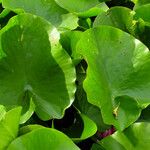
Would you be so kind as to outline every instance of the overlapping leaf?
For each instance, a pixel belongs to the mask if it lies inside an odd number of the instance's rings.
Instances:
[[[108,137],[99,142],[97,146],[95,144],[92,149],[92,150],[96,150],[96,146],[98,150],[100,149],[105,150],[136,150],[149,149],[150,145],[149,140],[150,142],[150,135],[149,137],[150,131],[150,123],[142,122],[140,123],[136,123],[132,125],[127,129],[123,132],[119,132],[119,131]]]
[[[134,8],[137,8],[143,5],[150,3],[150,1],[148,0],[131,0],[134,2],[135,6]]]
[[[96,124],[99,131],[104,131],[109,128],[111,127],[109,126],[105,124],[104,124],[101,113],[100,109],[96,106],[93,105],[87,101],[87,97],[85,92],[83,88],[83,83],[86,77],[86,65],[84,61],[82,61],[77,67],[77,84],[76,97],[74,102],[74,106],[81,112],[85,115],[89,117],[90,119],[94,121],[95,125]]]
[[[63,28],[66,29],[70,29],[70,30],[74,29],[78,26],[77,21],[78,23],[78,17],[75,15],[70,13],[70,14],[64,9],[60,7],[56,4],[54,0],[33,0],[35,1],[27,0],[2,0],[2,3],[4,7],[14,11],[18,13],[23,12],[25,12],[30,13],[35,15],[40,16],[47,20],[57,27]]]
[[[87,76],[84,82],[84,88],[87,94],[88,101],[93,104],[97,106],[101,109],[102,115],[105,123],[111,124],[115,125],[118,129],[122,130],[128,126],[132,123],[138,118],[140,114],[140,110],[139,106],[142,107],[150,103],[150,92],[149,94],[150,86],[150,54],[148,48],[139,41],[130,35],[122,31],[112,27],[106,26],[100,26],[100,27],[87,30],[83,35],[78,45],[78,49],[82,54],[87,62],[88,66],[87,72]]]
[[[137,38],[143,42],[146,46],[150,47],[149,40],[148,41],[150,33],[150,31],[149,33],[150,27],[149,22],[144,22],[146,21],[150,21],[149,12],[149,5],[144,5],[138,8],[133,11],[127,8],[123,7],[113,7],[108,10],[108,11],[101,14],[97,16],[94,22],[94,27],[96,27],[102,25],[107,25],[115,27],[120,29],[124,31],[129,33]]]
[[[61,34],[61,38],[60,41],[63,47],[68,53],[71,57],[73,61],[74,64],[76,65],[80,62],[82,58],[81,57],[76,51],[76,46],[82,34],[82,32],[80,31],[67,31],[69,32],[65,32]]]
[[[0,103],[8,107],[12,107],[18,105],[24,105],[30,102],[26,99],[26,95],[29,94],[35,104],[36,108],[36,112],[41,119],[46,120],[52,118],[61,118],[63,114],[65,108],[69,107],[73,101],[75,89],[75,71],[71,59],[62,48],[59,43],[59,34],[55,28],[45,20],[39,17],[28,14],[23,14],[15,17],[11,19],[9,23],[1,32],[1,46],[2,50],[0,54]]]
[[[1,150],[5,150],[7,148],[8,144],[9,144],[17,137],[19,125],[21,113],[21,109],[20,107],[16,108],[15,108],[11,110],[6,113],[4,109],[5,108],[0,105],[1,109],[0,110],[0,119],[1,117],[0,124],[0,148]]]
[[[63,150],[61,149],[68,150],[79,150],[79,148],[64,134],[54,129],[42,128],[38,128],[28,133],[21,136],[16,139],[8,146],[7,150],[18,150],[22,149],[31,150],[42,150],[40,149],[49,150],[49,149],[56,150]]]
[[[94,22],[94,25],[92,26],[96,27],[102,25],[107,25],[115,27],[120,29],[126,32],[129,32],[134,33],[134,29],[135,21],[133,20],[134,12],[127,8],[123,7],[122,7],[116,6],[118,7],[113,7],[108,10],[108,11],[101,14],[97,16]]]
[[[137,18],[141,18],[145,21],[150,23],[150,4],[146,4],[146,5],[141,6],[136,9],[135,8],[136,16]]]
[[[70,139],[71,137],[73,141],[81,141],[88,138],[92,136],[96,133],[97,129],[97,127],[95,123],[90,118],[83,114],[77,114],[76,113],[75,118],[72,125],[70,127],[62,129],[63,133],[64,133],[70,137]]]
[[[108,1],[106,0],[82,0],[78,1],[74,0],[55,0],[57,4],[61,6],[63,8],[69,11],[70,12],[75,13],[82,17],[88,17],[95,16],[99,13],[104,11],[108,9],[108,8],[105,3],[99,3],[101,2]]]

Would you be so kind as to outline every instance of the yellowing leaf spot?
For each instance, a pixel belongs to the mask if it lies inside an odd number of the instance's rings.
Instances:
[[[118,105],[113,111],[113,114],[116,118],[118,115],[118,110],[120,105],[120,101]]]

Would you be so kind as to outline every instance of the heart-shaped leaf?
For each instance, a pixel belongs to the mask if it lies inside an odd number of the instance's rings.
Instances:
[[[150,54],[148,48],[143,44],[139,41],[130,35],[122,31],[112,27],[106,26],[101,26],[96,28],[90,29],[85,32],[82,37],[78,44],[78,49],[82,54],[88,65],[87,76],[84,82],[84,88],[87,94],[88,101],[93,104],[97,106],[101,109],[103,119],[106,124],[112,124],[121,130],[128,126],[132,123],[138,118],[140,114],[140,110],[139,106],[142,107],[150,103],[150,66]]]
[[[45,20],[39,17],[29,14],[21,14],[11,19],[7,26],[1,30],[1,46],[3,51],[0,52],[0,103],[8,107],[19,105],[24,105],[29,102],[25,99],[27,92],[35,104],[36,108],[36,112],[41,119],[46,120],[53,118],[61,118],[65,109],[70,106],[73,101],[74,97],[75,87],[75,70],[70,57],[68,56],[59,43],[59,34],[55,28]]]
[[[18,150],[22,149],[31,150],[42,150],[40,149],[49,150],[49,149],[56,150],[79,150],[79,148],[64,134],[54,129],[50,129],[46,128],[42,127],[44,128],[38,128],[26,134],[19,137],[12,142],[7,149],[8,150]]]

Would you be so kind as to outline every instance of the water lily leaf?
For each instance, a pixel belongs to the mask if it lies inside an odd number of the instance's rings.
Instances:
[[[92,136],[96,133],[97,129],[97,126],[96,125],[90,118],[83,114],[80,114],[81,117],[83,121],[83,129],[82,133],[80,137],[77,137],[71,138],[75,141],[80,141],[88,138]]]
[[[33,114],[35,110],[35,105],[32,99],[31,97],[30,104],[26,103],[28,107],[29,108],[23,109],[27,112],[24,112],[20,119],[20,124],[24,124]],[[26,99],[25,98],[25,100],[26,100]],[[23,107],[24,107],[24,106],[23,105]]]
[[[52,23],[54,26],[59,27],[59,25],[62,31],[62,28],[69,29],[74,29],[78,26],[77,21],[78,23],[78,17],[74,14],[69,13],[64,9],[60,7],[56,4],[54,0],[33,0],[35,1],[27,0],[12,0],[14,1],[6,0],[2,0],[3,7],[7,8],[16,12],[19,13],[25,12],[30,13],[35,15],[40,16]],[[70,22],[69,24],[67,23]]]
[[[37,129],[44,128],[44,126],[38,124],[34,124],[32,125],[31,123],[30,125],[24,126],[19,129],[19,136],[23,135]]]
[[[86,93],[83,88],[83,81],[85,80],[86,76],[86,72],[84,67],[85,63],[85,61],[81,61],[81,63],[76,67],[77,69],[76,68],[77,76],[77,81],[76,79],[77,84],[76,97],[74,103],[73,103],[76,108],[83,114],[87,116],[92,120],[93,120],[96,125],[97,125],[98,131],[101,131],[102,132],[111,127],[105,124],[104,123],[102,117],[101,112],[99,108],[97,106],[93,105],[87,101],[87,97]]]
[[[64,14],[60,17],[62,17],[62,22],[59,26],[59,30],[61,31],[61,29],[64,33],[66,29],[66,32],[68,30],[72,30],[77,28],[78,26],[78,17],[76,15],[68,13],[69,14]]]
[[[107,10],[108,8],[106,4],[104,3],[99,3],[101,2],[108,1],[106,0],[81,0],[77,2],[76,0],[55,0],[57,4],[61,6],[63,8],[69,11],[69,12],[78,14],[78,16],[83,17],[88,17],[95,16],[100,13]]]
[[[149,149],[150,145],[149,140],[150,142],[150,123],[142,122],[140,123],[136,123],[132,125],[124,131],[123,132],[119,132],[119,131],[110,136],[105,138],[98,143],[100,145],[106,149],[104,150],[136,150]]]
[[[33,131],[19,137],[12,142],[7,149],[8,150],[18,150],[23,149],[30,150],[34,149],[39,150],[43,149],[46,150],[52,149],[53,150],[63,150],[61,149],[68,150],[79,150],[79,148],[64,134],[59,131],[58,131],[54,129],[43,128],[39,128],[34,130]]]
[[[149,93],[150,85],[150,71],[149,73],[150,65],[150,54],[148,48],[143,44],[132,36],[116,28],[108,26],[101,26],[96,28],[90,29],[85,32],[81,38],[78,44],[78,50],[82,54],[88,65],[87,76],[84,82],[84,88],[87,94],[88,101],[93,104],[97,106],[101,109],[103,119],[106,124],[110,124],[114,125],[117,129],[122,130],[128,126],[132,123],[138,118],[141,111],[139,107],[143,107],[143,105],[150,103],[150,91]],[[116,105],[116,102],[119,97],[120,101],[120,104]],[[121,115],[120,120],[118,115]],[[132,113],[129,112],[132,110]]]
[[[3,109],[3,117],[2,119],[1,117],[0,124],[0,148],[1,150],[5,150],[8,145],[12,141],[17,137],[19,124],[21,113],[21,108],[19,107],[17,108],[15,108],[11,110],[6,113],[5,111],[5,114]],[[3,108],[1,106],[1,116],[2,114],[2,110]]]
[[[72,104],[74,98],[75,86],[75,70],[73,65],[71,59],[63,49],[59,43],[59,34],[57,30],[49,23],[45,20],[39,17],[29,14],[25,14],[25,13],[12,18],[6,27],[1,30],[1,46],[2,52],[0,62],[0,103],[8,107],[12,107],[18,105],[23,105],[24,107],[25,103],[30,103],[26,99],[26,93],[28,93],[32,99],[35,105],[35,110],[39,117],[44,120],[47,120],[51,118],[60,118],[63,116],[64,110]]]
[[[96,125],[90,118],[83,114],[76,114],[75,117],[73,124],[69,127],[62,130],[63,132],[64,133],[70,137],[70,139],[71,137],[73,141],[81,141],[88,138],[92,136],[96,133],[97,129],[97,126]]]
[[[102,25],[107,25],[118,28],[124,31],[129,33],[134,34],[134,33],[136,29],[136,22],[137,24],[136,20],[133,19],[134,17],[135,12],[130,10],[130,9],[124,7],[116,6],[117,7],[113,7],[108,10],[108,11],[101,14],[97,16],[94,22],[93,26],[96,27]]]
[[[136,18],[141,18],[145,21],[150,23],[150,4],[145,4],[147,5],[143,5],[139,7],[136,9],[135,10],[136,14],[135,15]]]
[[[143,5],[150,3],[150,1],[148,0],[132,0],[135,4],[134,8],[137,8]]]
[[[82,32],[80,31],[67,31],[69,32],[65,32],[61,34],[60,42],[65,50],[66,50],[71,57],[73,61],[73,62],[76,66],[81,60],[81,55],[80,55],[76,52],[77,50],[76,51],[76,46],[82,34]]]
[[[92,136],[96,133],[97,129],[97,127],[95,123],[87,116],[79,112],[76,108],[72,106],[73,107],[71,107],[65,111],[65,114],[63,118],[58,120],[59,119],[55,119],[52,125],[52,128],[54,128],[64,133],[68,136],[74,141],[76,142],[81,141],[88,138]]]
[[[93,24],[94,27],[97,27],[101,25],[106,25],[121,29],[122,30],[128,33],[129,33],[137,38],[142,41],[145,45],[149,47],[149,41],[147,40],[149,35],[148,26],[146,22],[142,19],[142,15],[138,14],[138,11],[136,14],[136,10],[134,11],[133,11],[130,9],[124,7],[116,6],[111,8],[106,12],[99,14],[96,18]],[[143,13],[143,16],[145,16],[144,14],[147,12]],[[149,14],[148,12],[147,14]],[[140,10],[140,7],[139,8]]]

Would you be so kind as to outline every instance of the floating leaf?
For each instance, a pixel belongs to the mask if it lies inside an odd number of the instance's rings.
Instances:
[[[134,26],[136,23],[137,22],[133,20],[133,17],[135,12],[134,12],[127,8],[123,7],[115,6],[117,7],[113,7],[108,10],[108,11],[101,14],[97,16],[94,22],[94,25],[92,26],[96,27],[102,25],[107,25],[118,28],[126,32],[132,32],[133,34],[134,30]]]
[[[108,1],[106,0],[82,0],[78,1],[74,0],[55,0],[57,4],[61,6],[63,8],[69,11],[69,12],[78,14],[78,16],[83,17],[88,17],[95,16],[102,12],[107,10],[108,8],[105,3],[99,3],[101,2]]]
[[[54,0],[33,0],[35,1],[27,0],[12,0],[14,1],[6,0],[2,0],[2,3],[4,7],[14,11],[18,13],[25,12],[30,13],[35,15],[40,16],[52,23],[54,26],[59,27],[59,25],[62,31],[62,28],[69,29],[74,29],[78,26],[77,21],[78,23],[78,18],[76,15],[69,13],[64,9],[60,7],[56,4]],[[69,25],[68,23],[69,21]]]
[[[150,3],[150,1],[148,0],[131,0],[135,3],[135,7],[133,8],[137,8],[143,5]]]
[[[96,133],[97,129],[97,127],[95,123],[89,118],[86,115],[82,114],[76,114],[75,117],[73,124],[69,127],[62,130],[63,132],[64,133],[70,137],[70,139],[71,137],[73,141],[81,141],[88,138],[92,136]]]
[[[150,54],[148,48],[143,44],[139,41],[130,35],[122,31],[112,27],[106,26],[101,26],[96,28],[90,29],[85,32],[82,37],[78,44],[78,49],[82,54],[88,65],[87,76],[84,82],[84,88],[87,94],[88,101],[93,104],[97,106],[101,109],[103,119],[106,124],[111,124],[115,126],[121,131],[132,123],[138,118],[140,114],[140,110],[139,106],[141,107],[150,103],[150,91],[149,93],[150,85]],[[115,116],[114,111],[118,106],[118,114],[120,114],[120,118]],[[116,107],[116,102],[119,97],[121,104],[119,108],[118,104]]]
[[[93,105],[87,101],[87,97],[85,92],[83,88],[83,81],[85,80],[86,76],[85,69],[84,64],[85,66],[85,61],[81,61],[81,63],[76,67],[77,73],[77,84],[76,97],[74,102],[74,106],[83,114],[87,116],[92,120],[93,120],[95,124],[96,124],[99,131],[104,131],[109,128],[111,127],[109,126],[105,124],[104,123],[102,117],[101,112],[99,108],[97,106]]]
[[[75,70],[70,57],[66,53],[62,48],[59,43],[59,34],[57,30],[50,24],[45,20],[39,17],[29,14],[22,14],[12,18],[6,27],[1,30],[1,42],[2,52],[0,62],[0,103],[8,107],[12,107],[18,105],[25,105],[25,103],[29,103],[25,96],[28,92],[30,96],[35,104],[36,108],[36,112],[41,119],[46,120],[53,118],[60,118],[63,116],[64,110],[72,104],[74,98],[75,86]]]
[[[135,10],[136,14],[135,15],[136,18],[141,18],[145,21],[150,23],[150,4],[145,5],[141,6],[136,9]]]
[[[51,149],[54,150],[79,150],[79,148],[64,134],[54,129],[42,128],[36,129],[26,134],[19,137],[12,142],[7,149],[8,150],[17,150],[24,149],[29,150],[33,149],[40,150],[42,149],[47,150]]]

